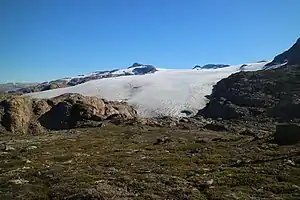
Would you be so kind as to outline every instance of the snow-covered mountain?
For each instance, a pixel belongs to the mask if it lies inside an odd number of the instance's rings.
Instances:
[[[40,83],[33,86],[21,88],[16,91],[23,93],[27,93],[43,91],[53,89],[62,88],[66,87],[73,86],[87,82],[93,80],[123,76],[136,75],[143,75],[153,73],[157,71],[157,70],[154,66],[150,65],[145,65],[137,63],[135,63],[129,67],[125,69],[117,69],[105,71],[98,71],[94,72],[84,75],[79,75],[71,77],[67,77],[47,82]]]
[[[131,105],[135,107],[140,115],[145,117],[170,116],[186,116],[187,110],[194,114],[206,105],[207,100],[204,96],[211,94],[213,86],[220,80],[227,77],[232,74],[241,71],[251,71],[264,70],[265,66],[268,62],[261,62],[257,63],[252,63],[241,65],[237,65],[214,69],[204,69],[200,70],[184,69],[170,69],[158,70],[154,73],[147,73],[142,76],[123,76],[94,80],[90,81],[70,87],[63,88],[28,94],[26,94],[36,98],[51,98],[66,93],[77,93],[88,96],[95,96],[109,100],[122,101],[126,101]],[[124,70],[119,70],[111,73],[131,73],[135,68],[131,68]],[[274,66],[275,68],[280,66]]]
[[[62,79],[67,81],[67,85],[73,86],[79,84],[92,80],[98,79],[115,77],[119,76],[136,75],[143,75],[156,72],[157,70],[154,66],[150,65],[145,65],[137,63],[134,63],[134,64],[126,69],[116,69],[109,71],[98,71],[85,75],[81,75],[74,77],[70,77]]]

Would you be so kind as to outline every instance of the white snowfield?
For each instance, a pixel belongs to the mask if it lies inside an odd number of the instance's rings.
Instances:
[[[110,78],[89,81],[85,83],[70,87],[57,89],[34,93],[26,94],[35,98],[51,98],[66,93],[78,93],[87,96],[95,96],[109,100],[120,101],[126,101],[135,108],[140,116],[145,117],[174,116],[186,116],[186,114],[181,111],[187,110],[195,114],[206,105],[207,101],[205,96],[211,94],[212,88],[216,83],[222,79],[227,77],[232,74],[242,70],[250,71],[262,70],[267,62],[256,63],[248,64],[242,68],[240,65],[216,69],[205,69],[201,70],[183,69],[162,69],[152,74],[129,76],[125,76]],[[279,66],[274,66],[275,68]]]

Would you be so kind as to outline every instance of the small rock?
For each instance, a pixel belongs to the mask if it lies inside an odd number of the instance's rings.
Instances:
[[[97,180],[99,181],[95,181],[95,184],[104,183],[106,181],[102,180]]]
[[[210,185],[209,186],[213,184],[214,181],[215,180],[211,179],[206,182],[208,184],[206,185]]]
[[[29,183],[29,181],[24,179],[13,179],[15,180],[10,180],[9,182],[20,185],[27,183]]]
[[[201,150],[197,148],[198,149],[193,149],[188,152],[188,154],[191,154],[189,155],[194,156],[201,153]]]
[[[27,146],[26,150],[33,150],[38,148],[39,147],[33,145],[28,147]]]
[[[74,161],[72,159],[67,161],[66,161],[61,164],[70,164]]]
[[[204,128],[209,130],[218,131],[228,131],[228,129],[224,126],[226,125],[215,123],[212,123],[205,125]]]
[[[263,139],[266,135],[263,133],[259,133],[254,136],[254,140],[258,140]]]
[[[195,141],[195,143],[206,143],[210,142],[209,139],[205,138],[196,138]]]
[[[296,185],[293,185],[294,188],[300,190],[300,187]]]
[[[242,131],[238,134],[242,135],[251,136],[255,136],[256,134],[257,133],[250,129],[246,129]]]
[[[214,181],[213,179],[209,179],[211,180],[203,181],[205,180],[198,182],[200,183],[198,183],[200,187],[204,188],[211,187]]]
[[[202,168],[203,171],[210,171],[210,169],[208,168]]]
[[[6,145],[4,149],[4,151],[14,151],[16,149],[14,147]]]
[[[186,118],[182,118],[181,117],[180,122],[188,123],[189,121],[190,120]]]
[[[154,145],[164,144],[168,143],[172,141],[169,137],[165,136],[161,138],[158,138],[156,142],[155,141]]]
[[[141,159],[144,160],[142,159],[147,159],[149,157],[145,156],[141,156],[140,160]]]
[[[295,162],[291,160],[287,160],[286,162],[288,165],[295,166]]]
[[[177,123],[176,122],[172,122],[168,125],[171,127],[176,127],[177,125]]]

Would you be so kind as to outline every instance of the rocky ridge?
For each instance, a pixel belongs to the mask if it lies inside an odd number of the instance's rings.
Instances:
[[[203,66],[196,65],[193,69],[195,70],[208,69],[216,69],[221,68],[228,67],[231,65],[223,64],[207,64]]]
[[[13,91],[10,92],[14,93],[22,93],[20,94],[28,93],[44,91],[54,89],[68,87],[73,86],[87,82],[92,80],[115,77],[133,75],[142,75],[156,72],[157,70],[154,66],[150,65],[146,65],[138,63],[134,63],[134,64],[123,70],[121,69],[116,69],[105,71],[98,71],[91,73],[87,75],[79,75],[75,77],[68,77],[52,81],[40,83],[39,84],[31,85],[27,87],[24,86]]]
[[[5,93],[11,91],[15,91],[20,89],[23,88],[37,85],[39,83],[7,83],[3,84],[0,84],[0,93]]]
[[[199,111],[198,115],[215,119],[222,119],[228,120],[237,119],[249,121],[271,121],[282,122],[299,121],[300,117],[298,110],[300,110],[300,57],[299,38],[296,43],[290,49],[275,57],[273,62],[269,63],[268,66],[276,65],[281,62],[288,62],[287,65],[275,69],[250,72],[240,72],[232,75],[220,81],[215,85],[211,95],[208,96],[209,102],[205,108]],[[280,59],[284,57],[284,60]]]
[[[282,64],[283,63],[288,62],[289,65],[296,65],[300,63],[300,38],[298,38],[296,42],[292,47],[280,54],[275,57],[272,62],[269,63],[265,66],[270,66],[278,64]]]

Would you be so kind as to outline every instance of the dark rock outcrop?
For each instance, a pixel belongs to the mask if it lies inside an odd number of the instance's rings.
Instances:
[[[67,87],[68,86],[68,82],[65,80],[55,80],[57,81],[45,82],[31,86],[22,88],[17,90],[11,93],[29,93],[42,91],[54,89]]]
[[[94,97],[87,97],[77,94],[66,94],[47,100],[40,100],[32,99],[28,97],[16,96],[6,99],[0,103],[0,121],[2,126],[8,131],[21,134],[34,133],[39,133],[46,129],[57,130],[74,128],[79,127],[83,124],[88,124],[82,122],[101,122],[103,121],[114,122],[117,118],[120,123],[120,121],[131,120],[137,118],[137,112],[131,107],[125,103],[108,101]]]
[[[228,131],[228,130],[224,124],[218,123],[210,123],[206,125],[205,124],[204,128],[209,130],[218,131]]]
[[[194,65],[196,66],[191,69],[201,69],[201,66],[199,65]]]
[[[278,64],[281,64],[287,61],[289,65],[299,65],[300,63],[300,38],[298,38],[298,39],[294,45],[291,48],[284,52],[276,56],[273,61],[267,64],[266,66],[270,66]]]
[[[138,67],[145,66],[145,65],[135,62],[136,63],[134,63],[130,66],[127,68],[129,69]]]
[[[132,70],[132,72],[136,75],[142,75],[150,73],[153,73],[157,71],[158,70],[154,67],[150,65],[146,65],[148,66],[138,67]]]
[[[138,75],[142,75],[150,73],[153,73],[157,71],[157,70],[154,66],[150,65],[146,65],[138,63],[133,63],[132,65],[127,68],[130,69],[135,68],[132,70],[133,74]]]
[[[203,66],[196,65],[193,69],[215,69],[222,68],[230,66],[231,65],[221,64],[207,64]]]
[[[274,138],[274,142],[280,145],[292,145],[297,143],[300,142],[300,125],[296,124],[278,124],[276,127],[276,131],[273,136]]]
[[[271,70],[251,72],[240,72],[232,75],[218,82],[215,86],[212,93],[209,97],[210,101],[205,108],[199,111],[198,115],[209,117],[215,119],[219,118],[226,119],[246,119],[244,120],[272,119],[280,121],[285,121],[294,120],[300,118],[300,65],[290,66],[282,68]]]

